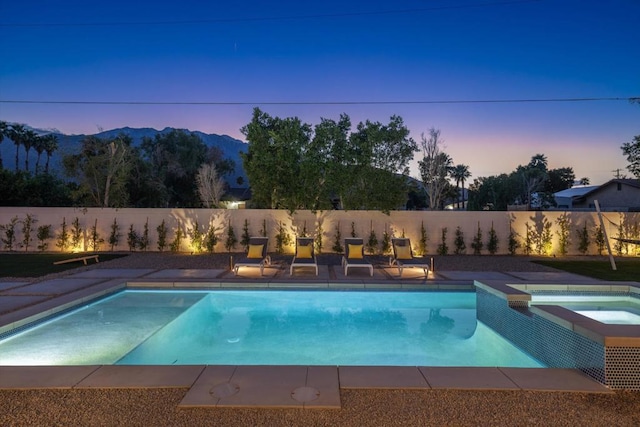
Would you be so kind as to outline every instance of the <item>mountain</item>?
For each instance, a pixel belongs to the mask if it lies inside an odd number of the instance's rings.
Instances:
[[[198,131],[190,131],[186,129],[178,129],[167,127],[161,130],[150,128],[135,128],[125,127],[100,132],[93,135],[100,138],[112,138],[122,134],[130,136],[134,146],[138,146],[144,137],[153,138],[158,134],[164,135],[176,130],[181,130],[198,135],[207,147],[218,147],[222,152],[224,157],[232,160],[235,164],[235,172],[226,179],[232,187],[237,187],[237,177],[242,177],[246,186],[248,181],[243,169],[240,153],[247,151],[247,143],[226,135],[209,134]],[[25,125],[25,129],[30,129],[40,135],[53,133],[58,136],[59,148],[53,154],[50,161],[50,171],[61,173],[61,162],[64,155],[76,153],[80,150],[81,142],[87,135],[83,134],[77,135],[67,135],[55,130],[37,129]],[[16,148],[10,139],[6,138],[0,144],[0,150],[4,168],[13,170],[15,166],[15,156]],[[32,148],[29,157],[30,171],[34,170],[37,154]],[[25,152],[23,147],[19,148],[19,168],[24,169]],[[46,160],[46,153],[40,158],[42,166]]]

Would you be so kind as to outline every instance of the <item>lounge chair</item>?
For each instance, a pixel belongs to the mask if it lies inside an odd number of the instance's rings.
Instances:
[[[432,258],[417,258],[413,256],[410,239],[406,238],[392,238],[392,243],[393,255],[390,260],[390,265],[398,268],[400,278],[404,268],[418,268],[423,269],[426,278],[433,262]]]
[[[249,250],[245,257],[242,258],[235,263],[233,269],[235,275],[237,275],[240,267],[259,267],[261,275],[263,275],[264,267],[271,265],[271,260],[268,254],[268,238],[264,237],[251,237],[249,243]]]
[[[365,268],[369,269],[370,276],[373,276],[373,265],[364,257],[364,246],[363,239],[359,238],[347,238],[345,241],[345,253],[342,259],[342,264],[345,276],[348,275],[349,268]]]
[[[316,258],[314,252],[314,239],[306,237],[298,237],[296,240],[296,247],[294,257],[290,266],[290,275],[293,275],[293,269],[297,267],[298,268],[304,267],[309,268],[315,268],[315,275],[318,276],[318,267]]]

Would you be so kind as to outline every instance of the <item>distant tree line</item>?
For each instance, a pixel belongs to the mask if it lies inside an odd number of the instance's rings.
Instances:
[[[570,188],[576,179],[572,167],[549,169],[545,154],[535,154],[528,164],[518,166],[514,171],[494,176],[476,178],[465,192],[465,184],[471,176],[469,165],[457,164],[444,150],[440,131],[434,128],[421,135],[420,145],[412,139],[401,117],[393,115],[387,124],[365,120],[352,129],[350,117],[343,113],[338,120],[323,119],[314,126],[300,121],[297,117],[278,118],[255,108],[250,122],[241,129],[248,143],[248,151],[241,156],[252,192],[251,208],[276,208],[289,210],[368,209],[386,212],[396,209],[443,209],[448,205],[458,209],[477,210],[506,210],[509,205],[523,205],[530,209],[547,208],[554,205],[553,193]],[[6,167],[6,159],[0,158],[0,206],[184,207],[218,207],[225,190],[224,178],[233,172],[235,165],[216,147],[209,147],[195,134],[179,130],[145,139],[135,147],[128,135],[119,135],[112,138],[84,137],[79,152],[63,155],[63,178],[49,171],[50,158],[58,149],[58,139],[54,134],[40,135],[20,124],[9,124],[0,120],[0,142],[11,140],[16,147],[14,172]],[[627,169],[640,180],[640,135],[620,146],[629,164]],[[422,155],[418,160],[419,179],[410,178],[408,165],[417,151]],[[37,153],[35,165],[28,164],[31,149]],[[24,170],[21,166],[20,153],[24,153]],[[580,183],[589,184],[588,178],[581,178]]]
[[[84,206],[137,207],[145,208],[154,207],[202,207],[203,203],[200,197],[197,183],[199,174],[207,165],[209,174],[213,172],[215,176],[213,184],[220,186],[223,177],[233,172],[235,166],[232,160],[222,158],[223,154],[219,148],[206,146],[199,136],[181,130],[174,130],[166,134],[156,134],[154,138],[145,137],[139,146],[133,146],[131,138],[122,134],[110,139],[102,139],[95,136],[89,136],[83,139],[79,153],[63,156],[64,173],[78,184],[72,195],[75,202]],[[208,207],[216,207],[220,200],[215,200]]]
[[[507,210],[508,205],[525,205],[527,209],[534,209],[547,208],[555,205],[553,198],[554,193],[571,187],[576,179],[572,167],[566,167],[555,169],[548,169],[548,160],[544,154],[535,154],[527,165],[519,165],[515,170],[508,174],[505,173],[497,176],[483,177],[474,180],[469,189],[469,210]],[[588,180],[584,178],[580,181],[584,184],[588,184]]]
[[[57,136],[53,134],[39,135],[22,124],[9,124],[4,121],[0,121],[0,143],[10,141],[15,145],[15,157],[14,170],[9,169],[7,161],[0,156],[0,206],[71,206],[72,202],[71,193],[73,185],[60,179],[49,173],[49,166],[51,157],[58,148],[58,141]],[[33,149],[37,154],[36,162],[32,170],[29,161],[29,154]],[[22,169],[20,155],[24,151],[24,169]],[[46,156],[42,165],[42,155]]]
[[[82,140],[79,152],[62,156],[63,178],[49,172],[49,159],[58,146],[57,137],[53,135],[38,136],[34,131],[26,129],[24,125],[0,122],[0,142],[9,138],[16,146],[15,172],[5,167],[0,156],[0,206],[76,206],[101,207],[215,207],[219,205],[225,176],[233,172],[235,165],[232,160],[224,158],[221,150],[216,147],[209,147],[195,134],[176,129],[168,134],[158,134],[153,138],[144,138],[139,146],[134,146],[130,137],[126,135],[119,135],[113,138],[100,138],[96,136],[87,136]],[[29,152],[33,147],[38,153],[36,164],[32,171],[29,165]],[[21,168],[19,164],[20,147],[25,151],[25,168]],[[43,152],[47,155],[44,167],[40,167],[40,156]],[[200,194],[207,191],[216,196],[203,199]],[[198,174],[206,174],[206,179],[198,179]],[[216,187],[212,192],[207,186]]]

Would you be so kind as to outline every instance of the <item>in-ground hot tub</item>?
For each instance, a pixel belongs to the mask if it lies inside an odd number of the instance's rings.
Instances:
[[[579,314],[606,324],[640,325],[640,298],[635,297],[627,293],[616,294],[593,292],[549,292],[543,290],[536,292],[532,292],[531,304],[536,306],[545,305],[556,305],[566,308]]]
[[[640,325],[635,323],[635,316],[640,314],[640,286],[636,283],[560,284],[515,284],[502,281],[476,281],[478,318],[510,341],[548,366],[578,369],[612,389],[640,390]]]

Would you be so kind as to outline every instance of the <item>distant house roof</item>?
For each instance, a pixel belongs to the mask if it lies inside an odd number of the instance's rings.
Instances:
[[[636,179],[613,179],[599,186],[577,186],[553,194],[558,208],[573,209],[592,209],[596,200],[602,198],[600,202],[604,209],[638,211],[640,208],[638,196],[640,193],[640,180]]]
[[[631,186],[631,187],[640,188],[640,180],[636,179],[613,179],[584,193],[576,196],[574,198],[579,200],[584,198],[588,195],[606,188],[613,184],[619,184]]]
[[[597,186],[590,185],[586,186],[584,185],[574,186],[568,189],[558,192],[554,193],[554,196],[559,197],[565,197],[580,198],[600,189],[605,188],[614,183],[618,184],[628,185],[632,187],[640,188],[640,180],[636,179],[613,179],[608,181],[601,185]]]
[[[554,193],[554,197],[579,197],[584,195],[600,187],[593,185],[580,185],[578,186],[574,186],[570,188]]]
[[[640,179],[614,179],[609,182],[619,182],[623,184],[638,188],[640,188]]]

